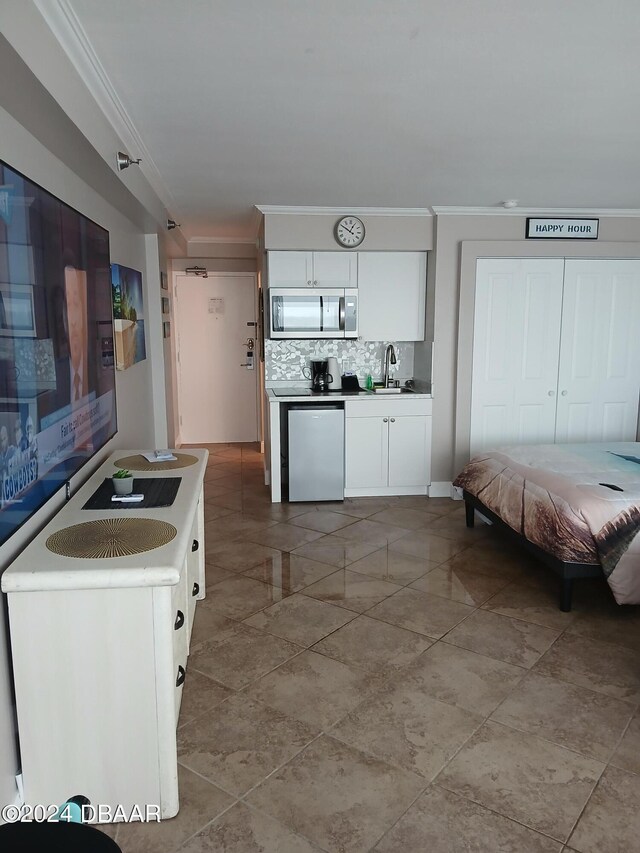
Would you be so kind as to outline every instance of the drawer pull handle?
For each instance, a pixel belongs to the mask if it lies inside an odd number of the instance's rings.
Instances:
[[[184,613],[180,610],[177,611],[176,619],[174,625],[174,630],[178,630],[183,627],[185,620]]]
[[[390,421],[393,423],[395,423],[395,418],[390,418]]]
[[[386,423],[388,422],[388,418],[384,417],[386,418],[383,418],[383,422]]]
[[[176,687],[180,687],[184,683],[185,677],[185,669],[179,665],[178,668],[178,674],[176,680]]]
[[[194,581],[192,592],[192,597],[194,597],[198,595],[200,588],[198,583]]]
[[[194,539],[192,545],[192,549],[191,547],[192,552],[194,552],[198,551],[199,547],[199,541]]]

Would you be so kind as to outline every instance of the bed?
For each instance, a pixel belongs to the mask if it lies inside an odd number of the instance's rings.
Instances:
[[[520,540],[524,546],[558,574],[561,580],[560,603],[561,610],[570,611],[574,579],[605,576],[618,604],[640,604],[640,442],[617,443],[511,446],[484,452],[471,459],[453,483],[462,489],[466,507],[467,526],[473,527],[475,509]]]

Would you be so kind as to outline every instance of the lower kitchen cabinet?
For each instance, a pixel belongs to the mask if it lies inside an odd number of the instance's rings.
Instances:
[[[387,400],[348,402],[345,407],[345,454],[346,458],[345,497],[393,494],[427,494],[430,480],[431,432],[431,409],[432,403],[431,399]]]

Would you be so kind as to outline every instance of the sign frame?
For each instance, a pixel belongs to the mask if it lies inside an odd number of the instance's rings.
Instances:
[[[573,217],[526,217],[525,239],[564,239],[597,240],[599,231],[599,218]],[[543,233],[532,233],[534,226],[537,230],[541,227],[545,229]]]

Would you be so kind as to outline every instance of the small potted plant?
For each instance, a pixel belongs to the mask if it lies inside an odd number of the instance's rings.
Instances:
[[[115,495],[127,495],[133,493],[133,475],[126,469],[119,469],[112,477]]]

